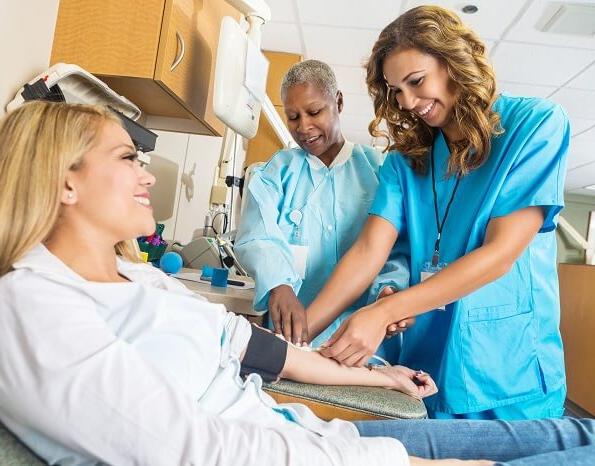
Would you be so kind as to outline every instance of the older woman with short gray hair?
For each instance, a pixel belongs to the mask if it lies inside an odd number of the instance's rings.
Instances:
[[[320,328],[320,323],[308,321],[305,310],[330,276],[335,266],[357,237],[365,221],[378,184],[378,171],[384,156],[371,147],[346,141],[341,130],[339,115],[343,109],[343,95],[339,89],[334,72],[326,63],[316,60],[306,60],[291,67],[282,81],[281,92],[288,129],[300,148],[281,150],[272,156],[267,164],[255,170],[246,192],[246,204],[238,231],[236,250],[239,258],[256,281],[254,308],[260,310],[269,309],[269,327],[297,345],[312,342],[316,347],[328,339],[344,319],[371,297],[375,299],[380,288],[389,285],[397,289],[408,286],[409,276],[405,261],[395,261],[389,264],[390,271],[377,281],[371,294],[366,292],[346,311],[326,328]],[[378,353],[380,357],[396,361],[398,350],[396,338],[390,350],[383,346]]]

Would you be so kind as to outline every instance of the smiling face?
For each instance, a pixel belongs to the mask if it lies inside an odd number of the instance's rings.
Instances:
[[[85,154],[82,163],[79,167],[68,172],[66,180],[68,188],[63,197],[63,204],[69,208],[67,216],[79,225],[83,225],[90,236],[100,235],[114,243],[153,233],[155,228],[148,188],[155,183],[155,177],[142,168],[137,158],[136,151],[128,134],[120,125],[107,121],[103,126],[96,146]]]
[[[448,133],[454,123],[453,111],[457,98],[456,88],[449,76],[445,65],[432,55],[424,53],[414,48],[397,49],[387,56],[383,64],[383,72],[390,91],[389,98],[394,98],[402,110],[409,111],[425,121],[429,126],[443,129]]]
[[[294,85],[288,89],[284,102],[284,108],[287,119],[288,128],[292,136],[302,149],[319,158],[333,160],[340,150],[344,141],[341,133],[339,115],[343,106],[342,94],[338,92],[337,97],[333,98],[322,92],[317,86],[307,83]]]

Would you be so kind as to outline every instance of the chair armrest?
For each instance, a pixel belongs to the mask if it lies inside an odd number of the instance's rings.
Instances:
[[[279,403],[300,403],[306,405],[320,418],[326,420],[337,418],[351,421],[358,420],[383,419],[420,419],[428,417],[424,402],[397,391],[375,387],[347,386],[337,386],[306,384],[285,380],[272,384],[268,383],[262,384],[265,391]]]
[[[1,423],[0,424],[0,465],[7,466],[39,466],[47,464],[38,457]]]

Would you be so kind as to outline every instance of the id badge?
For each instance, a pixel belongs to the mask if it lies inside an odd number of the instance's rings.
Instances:
[[[424,265],[421,272],[420,277],[420,282],[423,282],[438,272],[445,268],[447,264],[443,262],[436,265],[432,265],[431,261],[427,261]],[[445,306],[441,306],[435,310],[445,311]]]
[[[303,245],[289,244],[290,251],[292,252],[293,258],[293,262],[294,268],[296,272],[302,280],[305,278],[306,272],[307,260],[309,249],[308,245]]]

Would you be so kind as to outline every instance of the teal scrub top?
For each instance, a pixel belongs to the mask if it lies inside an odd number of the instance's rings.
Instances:
[[[270,290],[282,284],[292,286],[300,302],[306,307],[311,303],[327,281],[338,262],[356,240],[365,222],[379,182],[378,172],[384,156],[370,147],[346,142],[329,168],[318,159],[299,148],[279,151],[263,166],[255,169],[245,193],[245,202],[234,248],[239,260],[255,279],[254,309],[267,309]],[[410,284],[406,260],[396,258],[387,264],[379,279],[382,283],[402,289]],[[313,345],[318,346],[329,338],[344,319],[356,309],[367,304],[369,297],[367,291],[313,341]],[[295,244],[308,246],[305,279],[301,279],[295,268],[290,244]],[[291,211],[300,210],[302,217],[299,227],[299,241],[293,236],[297,228],[290,218]],[[386,353],[379,350],[378,355],[384,357]],[[395,349],[398,342],[389,342]]]
[[[492,139],[489,157],[482,166],[462,178],[442,232],[439,260],[449,263],[482,246],[489,220],[532,206],[542,206],[545,219],[539,232],[508,273],[446,307],[445,311],[433,310],[417,317],[416,325],[404,333],[399,362],[404,365],[429,372],[437,382],[439,393],[425,401],[431,410],[457,414],[477,412],[541,397],[546,393],[565,386],[565,373],[559,323],[560,310],[556,264],[556,246],[555,231],[558,214],[563,206],[563,187],[570,132],[567,116],[561,107],[546,100],[500,95],[493,107],[500,115],[504,133]],[[425,262],[431,260],[437,235],[431,174],[417,175],[399,153],[391,152],[380,171],[380,185],[370,213],[385,218],[400,232],[394,249],[410,258],[411,286],[420,282],[420,273]],[[437,131],[433,146],[439,215],[441,220],[457,178],[447,175],[448,147],[442,131]]]

